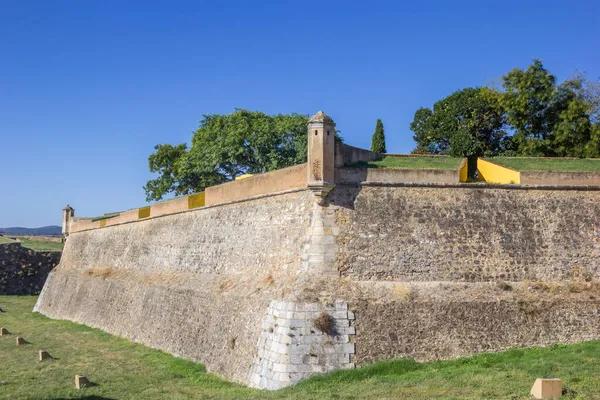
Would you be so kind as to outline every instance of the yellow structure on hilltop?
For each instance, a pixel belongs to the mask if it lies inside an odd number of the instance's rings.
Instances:
[[[479,179],[489,183],[512,184],[520,184],[520,172],[515,170],[498,165],[481,158],[479,158],[477,162],[477,168],[479,172]]]

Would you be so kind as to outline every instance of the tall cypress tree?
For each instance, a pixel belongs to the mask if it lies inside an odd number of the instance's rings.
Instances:
[[[374,133],[372,139],[371,151],[383,153],[387,153],[385,138],[384,129],[382,121],[378,119],[376,124],[376,128]]]

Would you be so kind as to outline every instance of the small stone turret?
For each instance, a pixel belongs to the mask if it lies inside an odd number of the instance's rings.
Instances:
[[[308,186],[321,202],[334,187],[335,141],[335,124],[331,118],[321,110],[309,120],[308,127],[308,155],[307,180]]]
[[[67,206],[61,211],[63,211],[62,218],[62,233],[64,237],[64,238],[68,237],[70,230],[72,219],[74,216],[74,211],[75,211],[71,206],[67,204]]]

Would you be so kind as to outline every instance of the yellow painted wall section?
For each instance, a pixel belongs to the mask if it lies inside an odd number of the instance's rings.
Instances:
[[[479,173],[479,179],[489,183],[512,184],[520,184],[520,172],[493,163],[479,157],[477,164]]]
[[[243,175],[235,177],[235,180],[239,180],[248,178],[254,176],[254,174],[243,174]]]
[[[461,164],[461,166],[459,170],[459,182],[467,182],[468,176],[468,161],[466,157]]]
[[[206,193],[202,192],[201,193],[190,195],[188,197],[188,207],[189,209],[206,206],[205,205],[205,194]]]
[[[138,209],[138,219],[148,218],[150,216],[151,212],[151,207],[144,207]]]
[[[106,220],[101,220],[103,221],[99,221],[99,226],[101,227],[105,227],[106,225]]]

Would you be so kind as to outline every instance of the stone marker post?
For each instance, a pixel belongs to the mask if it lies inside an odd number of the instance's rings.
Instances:
[[[39,361],[42,361],[47,360],[52,358],[48,352],[48,351],[41,349],[43,350],[39,350]]]
[[[530,393],[534,398],[539,399],[554,399],[562,397],[562,380],[555,378],[537,378],[532,388]]]
[[[80,389],[90,386],[90,382],[88,378],[84,375],[82,374],[77,374],[79,375],[75,375],[75,389],[79,390]]]

